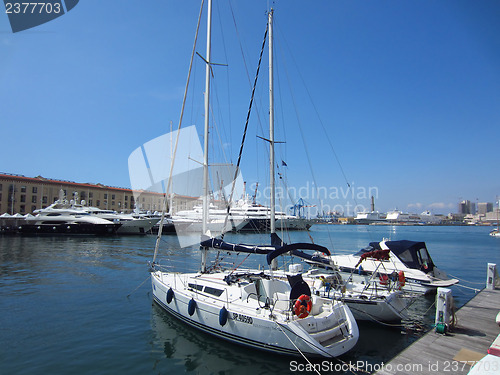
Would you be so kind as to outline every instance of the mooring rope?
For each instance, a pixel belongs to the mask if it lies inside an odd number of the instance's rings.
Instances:
[[[316,368],[309,360],[305,355],[295,344],[289,337],[285,332],[281,326],[278,322],[275,322],[279,328],[285,336],[292,344],[301,355],[308,363],[314,370],[317,374],[321,375],[321,374]]]

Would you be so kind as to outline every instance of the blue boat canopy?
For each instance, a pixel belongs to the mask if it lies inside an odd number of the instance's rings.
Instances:
[[[425,242],[412,241],[408,240],[401,240],[397,241],[386,241],[385,243],[392,253],[398,257],[407,267],[420,270],[426,273],[431,272],[435,266],[426,247]],[[361,256],[368,252],[376,250],[381,250],[380,243],[378,242],[371,242],[368,247],[362,249],[354,255]]]

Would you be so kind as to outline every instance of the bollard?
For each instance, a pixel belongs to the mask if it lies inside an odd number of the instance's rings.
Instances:
[[[452,291],[447,288],[437,288],[436,301],[436,308],[435,325],[437,333],[446,333],[449,327],[453,316],[453,302]]]
[[[497,282],[498,277],[498,273],[496,268],[496,264],[492,263],[488,263],[487,272],[487,277],[486,288],[492,290],[494,290]]]

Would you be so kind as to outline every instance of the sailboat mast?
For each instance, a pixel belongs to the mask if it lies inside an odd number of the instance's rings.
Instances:
[[[271,9],[268,16],[268,22],[269,32],[268,36],[269,44],[268,42],[269,50],[269,132],[270,154],[270,185],[271,189],[270,206],[270,228],[271,234],[276,233],[275,212],[275,170],[274,136],[274,98],[273,65],[273,9]]]
[[[207,35],[206,64],[205,98],[205,111],[204,134],[204,149],[203,172],[203,196],[202,225],[202,233],[203,235],[207,234],[207,227],[209,215],[209,187],[208,180],[209,182],[208,165],[208,148],[209,126],[209,105],[210,83],[210,74],[211,66],[210,68],[211,54],[211,32],[212,0],[208,0],[207,19]],[[201,267],[202,272],[206,272],[206,265],[207,251],[205,248],[202,252],[202,263]]]

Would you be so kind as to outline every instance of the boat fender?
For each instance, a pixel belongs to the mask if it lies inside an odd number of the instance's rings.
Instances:
[[[379,279],[380,285],[386,286],[387,284],[388,286],[388,279],[389,279],[387,274],[381,274],[379,275]]]
[[[399,271],[398,275],[398,279],[399,289],[400,289],[405,286],[405,276],[404,271]]]
[[[302,294],[297,300],[295,303],[294,308],[294,312],[300,319],[304,318],[308,316],[312,309],[312,301],[309,295]]]
[[[196,308],[196,301],[193,299],[192,298],[189,302],[188,307],[188,312],[191,317],[194,313]]]
[[[228,317],[228,312],[226,308],[224,307],[223,306],[221,310],[220,308],[219,317],[219,323],[222,327],[223,326],[226,324]]]
[[[170,304],[174,296],[174,292],[173,292],[172,288],[170,288],[167,293],[166,298],[167,305],[168,304]]]

